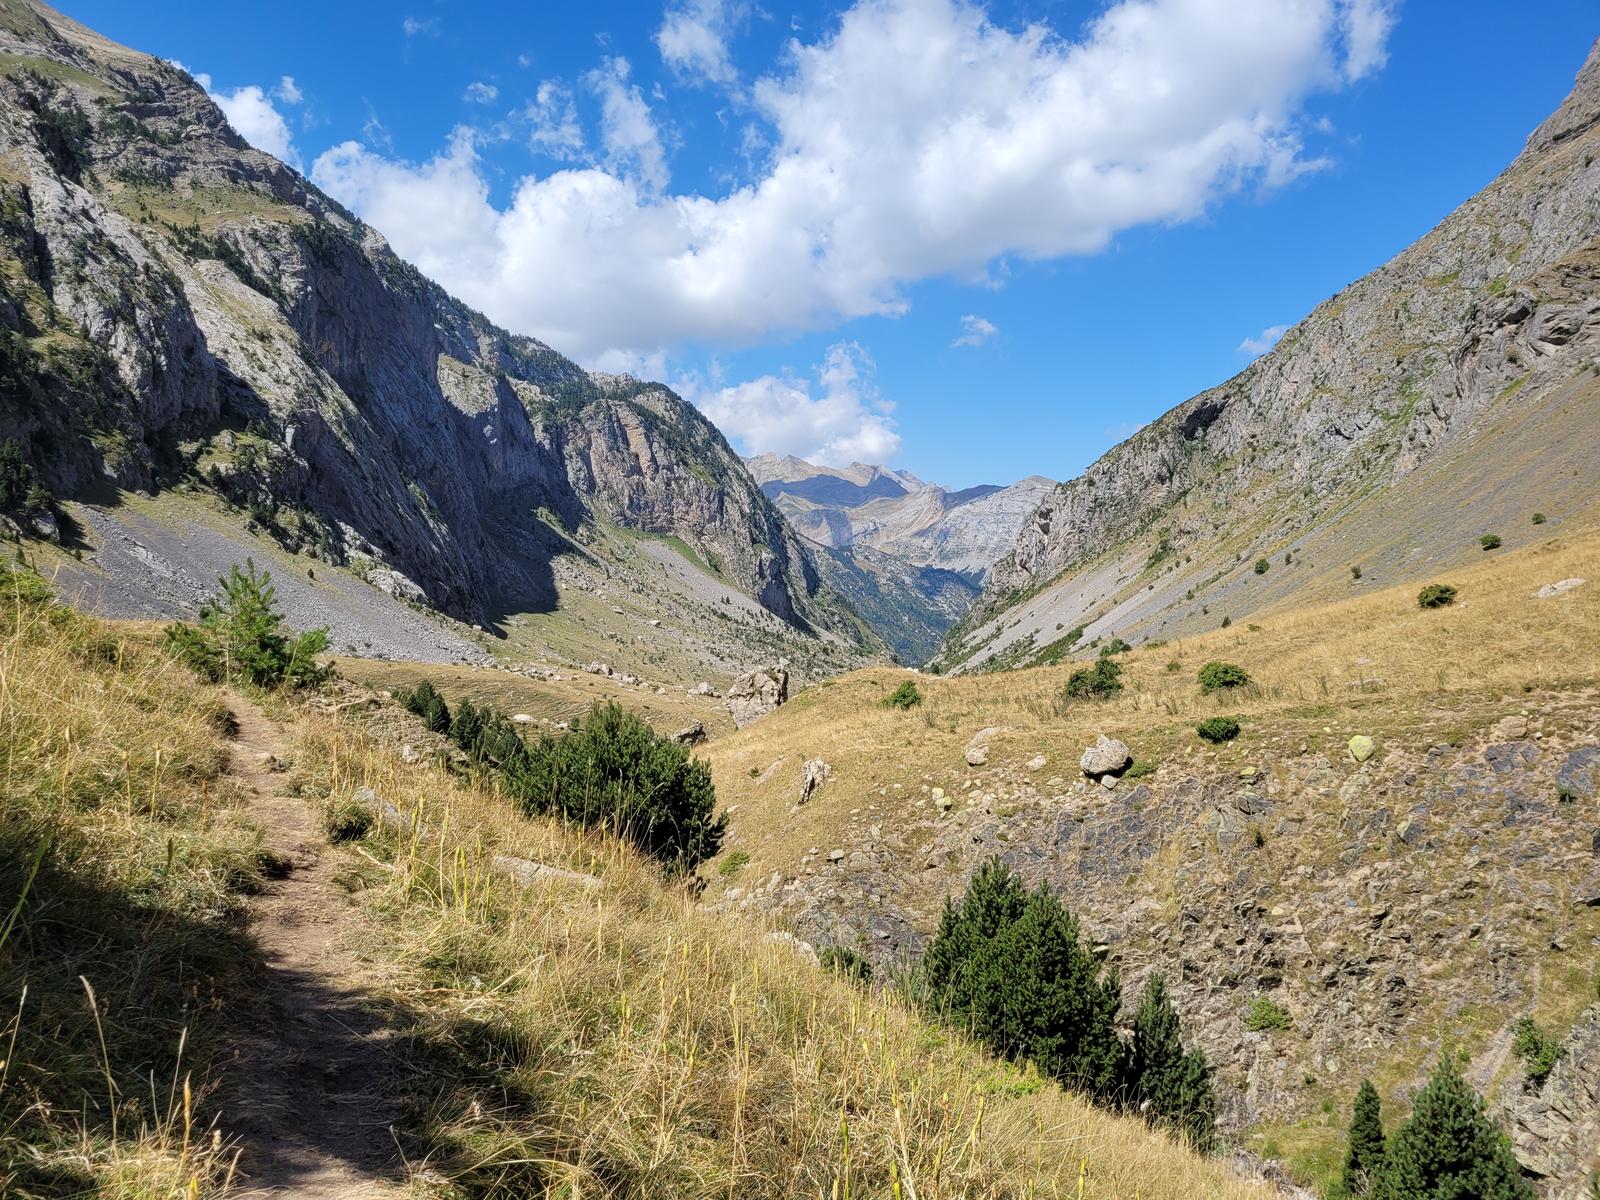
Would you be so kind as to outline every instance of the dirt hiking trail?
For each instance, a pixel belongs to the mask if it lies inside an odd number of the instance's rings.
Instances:
[[[358,920],[346,891],[335,880],[338,868],[307,801],[290,794],[281,766],[286,748],[282,734],[258,705],[233,693],[228,698],[236,726],[228,773],[256,793],[249,810],[263,833],[264,849],[279,868],[250,906],[251,928],[260,950],[259,972],[233,1023],[221,1097],[222,1128],[241,1145],[242,1196],[329,1200],[385,1200],[402,1195],[400,1157],[391,1133],[392,1107],[383,1100],[384,1085],[399,1065],[388,1045],[393,1035],[361,988],[360,965],[344,936]]]

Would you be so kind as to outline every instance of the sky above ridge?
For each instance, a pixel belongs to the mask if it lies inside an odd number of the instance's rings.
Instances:
[[[1600,25],[1596,0],[1552,0],[1509,38],[1504,5],[1481,0],[994,0],[861,0],[775,9],[747,0],[503,4],[472,0],[286,0],[232,6],[189,0],[56,0],[64,12],[125,44],[180,62],[205,85],[246,140],[303,170],[445,287],[510,329],[538,337],[588,366],[666,380],[711,417],[742,452],[892,463],[955,488],[1040,474],[1067,479],[1147,420],[1238,371],[1320,301],[1404,248],[1500,171],[1566,93]]]

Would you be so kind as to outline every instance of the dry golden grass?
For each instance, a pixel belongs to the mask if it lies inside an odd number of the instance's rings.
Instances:
[[[1509,697],[1548,703],[1595,686],[1600,663],[1600,533],[1591,532],[1492,557],[1442,578],[1461,590],[1453,608],[1422,611],[1415,602],[1420,582],[1385,589],[1334,604],[1269,612],[1220,630],[1120,655],[1125,691],[1112,700],[1062,702],[1059,693],[1077,663],[997,674],[947,678],[916,676],[925,702],[906,713],[883,708],[880,701],[909,675],[889,668],[858,671],[809,689],[774,714],[706,747],[721,804],[736,807],[726,847],[752,856],[735,882],[793,867],[810,846],[828,847],[850,822],[852,810],[867,811],[887,829],[915,818],[923,784],[957,788],[969,774],[962,750],[979,728],[1000,728],[988,743],[990,765],[1018,765],[1040,751],[1051,760],[1044,775],[1076,776],[1078,754],[1100,731],[1126,740],[1137,758],[1168,764],[1206,757],[1239,762],[1265,745],[1341,753],[1350,735],[1458,741]],[[1251,675],[1253,686],[1205,696],[1195,674],[1210,659],[1238,663]],[[1238,716],[1245,730],[1238,742],[1212,749],[1194,735],[1197,721],[1219,713]],[[822,756],[834,767],[835,779],[795,815],[802,761]],[[1593,581],[1558,599],[1531,600],[1535,588],[1572,576]]]
[[[258,879],[257,836],[239,821],[230,793],[217,787],[225,752],[224,709],[184,671],[150,646],[45,602],[38,582],[0,568],[0,1006],[0,1194],[90,1194],[134,1200],[225,1191],[232,1154],[195,1112],[219,980],[242,964],[243,948],[232,925],[240,890]]]
[[[1243,1197],[1260,1191],[1135,1121],[1111,1116],[928,1025],[893,997],[869,994],[821,970],[760,923],[709,914],[625,847],[554,823],[513,816],[504,800],[435,770],[406,767],[359,728],[308,718],[299,726],[298,780],[333,803],[366,786],[405,815],[413,832],[374,837],[361,848],[373,958],[389,965],[394,1020],[408,1023],[414,1093],[403,1137],[420,1185],[472,1196],[841,1197]],[[554,880],[520,891],[490,865],[493,853],[516,855],[599,875],[599,888]]]

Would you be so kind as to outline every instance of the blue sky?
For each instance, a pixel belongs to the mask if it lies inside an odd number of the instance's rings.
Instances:
[[[1504,5],[1480,0],[1119,0],[1109,3],[871,0],[770,11],[749,0],[507,5],[468,0],[289,1],[233,6],[187,0],[63,0],[64,11],[122,42],[179,61],[204,81],[247,139],[292,161],[388,235],[397,249],[490,316],[593,365],[667,379],[714,417],[740,448],[887,461],[956,487],[1038,473],[1066,479],[1142,422],[1244,367],[1256,341],[1406,246],[1502,169],[1566,92],[1600,24],[1595,0],[1551,0],[1508,41]]]

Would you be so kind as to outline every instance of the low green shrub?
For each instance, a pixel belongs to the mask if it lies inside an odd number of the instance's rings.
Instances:
[[[735,850],[728,853],[717,866],[718,874],[726,878],[730,878],[739,872],[750,860],[750,855],[744,850]]]
[[[1263,575],[1267,573],[1270,568],[1270,562],[1265,558],[1259,558],[1254,565],[1254,573],[1257,575]]]
[[[1499,535],[1491,533],[1486,533],[1479,538],[1480,544],[1485,551],[1493,550],[1501,547],[1502,541]]]
[[[1150,760],[1137,759],[1124,771],[1122,778],[1128,780],[1143,778],[1155,773],[1158,767],[1157,763]]]
[[[1255,1032],[1288,1030],[1292,1025],[1292,1020],[1287,1010],[1267,996],[1258,996],[1252,1000],[1246,1010],[1244,1017],[1246,1029]]]
[[[1514,1024],[1512,1050],[1522,1062],[1529,1080],[1536,1085],[1541,1085],[1565,1052],[1560,1040],[1544,1031],[1529,1017],[1523,1017]]]
[[[1457,589],[1451,585],[1443,584],[1431,584],[1424,587],[1418,595],[1418,603],[1420,608],[1431,609],[1448,606],[1454,603],[1457,593]]]
[[[1101,657],[1090,667],[1078,669],[1071,674],[1062,692],[1063,699],[1071,700],[1086,699],[1103,699],[1119,694],[1123,688],[1120,678],[1121,666],[1109,657]]]
[[[1536,512],[1532,516],[1532,524],[1539,525],[1546,523],[1547,519],[1546,513]]]
[[[165,640],[172,653],[210,681],[239,680],[259,687],[314,686],[326,679],[332,670],[318,663],[317,656],[328,648],[328,629],[320,628],[297,634],[285,630],[283,615],[275,609],[275,592],[269,571],[259,571],[250,559],[244,572],[235,563],[228,577],[219,578],[220,592],[203,605],[197,625],[176,622],[166,627]]]
[[[1203,739],[1216,745],[1237,738],[1241,728],[1239,723],[1235,718],[1218,716],[1201,721],[1196,727],[1196,733]]]
[[[1212,661],[1203,665],[1196,676],[1203,692],[1207,694],[1248,685],[1251,681],[1249,675],[1240,667],[1234,664],[1220,661]]]
[[[330,842],[336,844],[360,840],[370,832],[375,822],[375,815],[367,806],[349,796],[339,799],[330,799],[324,807],[322,821],[323,831]]]
[[[901,710],[907,710],[920,704],[923,698],[914,681],[906,680],[899,685],[896,690],[882,701],[884,707]]]

